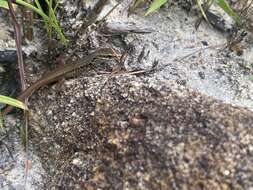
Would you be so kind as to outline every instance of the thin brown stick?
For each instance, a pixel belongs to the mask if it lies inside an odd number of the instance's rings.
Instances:
[[[25,75],[24,64],[22,52],[21,41],[21,32],[20,27],[15,16],[14,10],[12,5],[12,1],[10,0],[8,0],[9,11],[10,13],[12,22],[14,27],[15,39],[17,50],[18,64],[20,77],[21,85],[21,90],[23,91],[25,90],[27,85],[26,86]]]
[[[20,76],[21,86],[21,90],[22,92],[26,90],[27,86],[25,78],[24,62],[23,57],[21,43],[21,32],[20,27],[18,23],[15,15],[14,10],[12,6],[12,1],[10,0],[8,0],[9,11],[12,19],[12,21],[14,28],[15,39],[17,51],[18,63],[19,70]],[[26,162],[28,162],[28,127],[27,129],[28,123],[28,115],[26,111],[24,111],[24,116],[26,123],[25,122],[26,141],[25,150],[26,158]],[[26,170],[25,175],[25,184],[26,184],[28,173],[28,166],[25,166]],[[24,101],[25,104],[27,104],[27,98],[25,98]]]

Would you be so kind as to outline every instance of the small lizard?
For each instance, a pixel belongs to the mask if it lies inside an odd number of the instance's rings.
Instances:
[[[104,57],[108,55],[113,55],[113,52],[108,48],[105,48],[97,50],[96,51],[88,55],[79,61],[75,64],[70,64],[64,65],[64,66],[49,73],[45,76],[40,79],[34,83],[19,95],[16,99],[22,101],[23,101],[27,98],[28,98],[37,90],[46,85],[56,82],[61,78],[63,77],[68,73],[77,69],[81,67],[86,66],[90,64],[95,61],[95,59],[99,58],[100,57]],[[2,114],[5,115],[9,113],[12,109],[14,107],[8,106],[7,107],[3,109]]]

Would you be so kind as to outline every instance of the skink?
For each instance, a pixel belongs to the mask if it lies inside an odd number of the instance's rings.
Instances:
[[[16,99],[23,101],[27,98],[29,98],[34,92],[42,87],[57,81],[66,74],[77,69],[81,67],[86,66],[92,63],[96,58],[105,56],[109,54],[111,55],[113,54],[109,52],[112,52],[111,49],[103,48],[105,49],[100,49],[95,51],[95,52],[88,55],[76,63],[74,64],[67,64],[60,68],[47,74],[48,75],[44,76],[40,79],[34,83],[19,95]],[[12,109],[14,107],[8,106],[7,107],[3,109],[2,114],[5,115],[9,113]]]

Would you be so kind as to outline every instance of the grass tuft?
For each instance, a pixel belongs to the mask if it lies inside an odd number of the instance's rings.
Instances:
[[[21,0],[16,0],[15,3],[17,3],[19,5],[23,6],[27,9],[31,10],[37,14],[41,16],[45,24],[47,30],[48,36],[51,40],[52,36],[52,30],[53,28],[56,32],[58,38],[63,45],[67,45],[68,41],[65,37],[62,31],[57,19],[55,15],[57,6],[58,6],[58,0],[55,7],[53,7],[53,0],[45,0],[46,3],[48,7],[48,15],[44,12],[38,0],[35,0],[35,6],[32,4],[25,2],[27,1]],[[0,7],[8,9],[8,7],[7,0],[0,0]],[[6,6],[7,4],[7,8]]]
[[[196,0],[196,4],[197,4],[200,11],[202,15],[208,23],[207,15],[206,17],[205,10],[206,10],[213,4],[215,4],[219,6],[224,12],[234,19],[237,24],[239,24],[241,23],[241,19],[240,18],[230,7],[224,0],[206,0],[202,1],[200,0]],[[153,13],[158,10],[161,6],[165,4],[168,0],[153,0],[146,13],[145,12],[145,16],[149,15],[152,13]],[[135,8],[143,1],[141,0],[135,0],[133,8],[134,6]]]

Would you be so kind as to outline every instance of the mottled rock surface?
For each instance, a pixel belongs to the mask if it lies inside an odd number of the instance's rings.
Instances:
[[[56,93],[51,90],[49,96],[44,95],[43,90],[39,93],[43,97],[39,102],[46,110],[33,118],[40,118],[41,126],[34,127],[37,133],[34,140],[40,142],[38,145],[47,170],[52,176],[46,183],[46,189],[160,189],[249,189],[253,187],[252,178],[253,132],[252,128],[253,118],[253,113],[245,109],[230,106],[208,97],[171,83],[160,85],[151,85],[141,76],[137,77],[133,76],[122,75],[108,79],[108,76],[84,78],[67,82],[64,92]],[[44,114],[44,119],[40,116]]]
[[[126,8],[130,1],[125,1],[107,19],[111,22],[134,23],[138,27],[149,27],[155,31],[149,35],[131,34],[120,36],[107,36],[96,31],[90,34],[87,46],[93,49],[106,46],[112,47],[122,54],[131,49],[125,62],[120,64],[114,61],[97,64],[79,70],[79,76],[65,82],[60,90],[55,86],[45,87],[34,94],[29,101],[31,111],[29,137],[34,148],[31,152],[40,158],[43,168],[32,163],[28,176],[35,182],[33,168],[37,169],[39,175],[38,182],[45,186],[39,189],[143,189],[194,189],[253,189],[253,183],[253,118],[252,111],[245,108],[234,107],[230,104],[247,107],[253,110],[252,101],[253,83],[249,79],[252,73],[252,47],[250,43],[241,57],[222,49],[226,43],[225,35],[202,22],[197,32],[194,26],[196,18],[174,5],[165,6],[160,12],[144,18],[145,8],[128,17]],[[62,10],[65,10],[63,20],[66,23],[63,28],[68,37],[73,36],[86,12],[78,14],[76,1],[61,1]],[[27,58],[28,82],[36,80],[45,69],[47,59],[40,55]],[[7,184],[1,174],[0,187],[18,188],[21,182],[14,187],[12,181]],[[193,1],[189,0],[177,3],[186,10],[190,9]],[[9,166],[5,159],[8,152],[4,148],[1,166]],[[80,49],[77,53],[76,59],[84,57],[87,49]],[[145,69],[144,74],[134,75],[126,74],[131,71],[139,71]],[[115,1],[111,1],[103,14],[111,8]],[[77,42],[84,45],[87,41],[81,40]],[[10,180],[18,181],[14,174]],[[6,176],[7,170],[0,170]],[[30,189],[36,189],[35,185],[30,187]],[[24,167],[24,163],[21,168],[21,175]],[[20,174],[20,170],[12,171]],[[41,48],[39,53],[45,53]],[[37,160],[31,157],[32,162]]]
[[[110,45],[123,54],[130,45],[134,49],[127,58],[125,63],[120,65],[121,69],[119,73],[115,72],[115,62],[103,63],[91,66],[87,68],[82,68],[83,74],[75,79],[66,81],[59,92],[55,87],[43,89],[33,96],[30,101],[32,113],[31,122],[32,143],[35,144],[47,174],[44,179],[45,189],[166,189],[253,189],[253,132],[252,127],[253,115],[251,111],[245,108],[234,107],[226,102],[236,104],[239,97],[243,97],[238,105],[252,107],[252,83],[248,79],[252,69],[247,50],[242,57],[238,57],[231,52],[207,49],[203,46],[215,47],[219,43],[226,43],[224,35],[204,24],[200,25],[198,31],[194,28],[195,18],[191,17],[177,7],[165,8],[155,15],[143,19],[145,9],[127,18],[126,5],[123,4],[109,16],[108,21],[133,22],[138,26],[147,26],[156,30],[153,34],[141,35],[130,34],[126,36],[116,37],[104,36],[95,32],[89,38],[90,46],[94,48]],[[133,75],[125,74],[133,70],[150,70],[156,63],[155,70],[139,75]],[[190,54],[197,52],[183,61],[175,61]],[[105,11],[110,9],[112,5],[108,5]],[[84,56],[81,52],[79,57]]]

